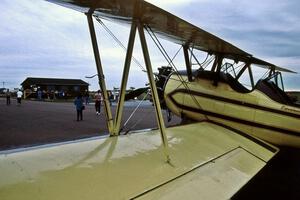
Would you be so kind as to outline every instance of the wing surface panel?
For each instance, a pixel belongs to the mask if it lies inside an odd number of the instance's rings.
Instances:
[[[249,180],[277,153],[278,149],[267,144],[262,145],[253,140],[248,139],[223,127],[206,122],[175,127],[166,129],[170,146],[171,164],[165,163],[159,131],[149,131],[118,137],[111,137],[40,148],[13,153],[4,152],[0,153],[0,199],[21,199],[26,200],[39,199],[48,200],[73,199],[104,199],[108,200],[129,199],[179,177],[185,179],[175,184],[177,188],[182,183],[189,183],[191,178],[188,174],[196,173],[196,182],[192,184],[191,190],[206,184],[208,179],[220,187],[225,183],[229,184],[226,188],[227,196],[235,193]],[[213,190],[207,190],[205,195],[213,197]],[[219,176],[220,182],[213,180],[223,173],[229,176]],[[231,177],[231,175],[240,177],[238,179]]]
[[[48,1],[83,13],[87,13],[91,12],[97,16],[108,20],[127,24],[131,24],[133,20],[141,22],[148,26],[159,36],[180,45],[187,45],[196,49],[210,53],[220,53],[226,58],[246,62],[250,62],[264,68],[272,68],[279,71],[296,73],[292,71],[275,65],[257,58],[222,39],[200,28],[195,26],[188,22],[162,9],[143,0],[46,0]]]
[[[192,46],[196,49],[208,52],[216,52],[225,54],[236,55],[247,57],[251,55],[229,43],[209,33],[162,9],[142,0],[92,0],[88,1],[76,0],[48,0],[48,1],[82,12],[86,13],[90,11],[99,17],[123,23],[131,23],[133,19],[140,21],[144,24],[149,25],[155,33],[162,37],[181,45],[185,44]]]
[[[170,199],[174,200],[191,199],[229,199],[234,195],[236,188],[240,188],[248,182],[249,178],[255,175],[266,163],[252,155],[248,152],[240,148],[239,148],[226,154],[215,160],[204,165],[181,177],[175,179],[155,189],[144,194],[137,199],[145,200],[156,199]],[[246,166],[252,166],[249,168]]]

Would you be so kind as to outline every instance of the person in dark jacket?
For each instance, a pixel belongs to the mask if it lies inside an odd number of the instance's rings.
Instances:
[[[10,97],[11,99],[11,94],[9,90],[10,89],[7,89],[6,94],[6,104],[9,105],[11,104]]]
[[[82,95],[80,94],[75,98],[74,102],[75,108],[76,106],[77,114],[77,121],[80,121],[78,120],[82,121],[83,119],[83,110],[84,108]]]

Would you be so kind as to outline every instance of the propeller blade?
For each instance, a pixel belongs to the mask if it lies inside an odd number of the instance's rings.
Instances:
[[[125,96],[125,101],[136,98],[137,97],[144,93],[146,93],[148,91],[149,87],[144,87],[146,88],[139,88],[135,90],[131,91],[127,94]]]

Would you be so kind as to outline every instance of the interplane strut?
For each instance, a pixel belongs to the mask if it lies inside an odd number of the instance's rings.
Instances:
[[[97,69],[99,80],[99,84],[101,89],[103,93],[104,101],[104,105],[107,122],[107,126],[110,134],[110,136],[116,136],[120,134],[120,126],[121,124],[124,105],[126,89],[132,57],[135,39],[137,29],[138,29],[145,62],[147,70],[147,73],[150,84],[153,100],[155,108],[158,125],[161,135],[165,155],[168,162],[170,161],[170,157],[168,151],[168,144],[164,122],[162,112],[155,82],[151,63],[143,26],[141,23],[133,22],[131,28],[125,62],[121,85],[120,90],[120,97],[117,106],[115,120],[113,120],[112,114],[105,81],[98,46],[94,26],[92,16],[92,12],[89,12],[87,15],[91,37]]]

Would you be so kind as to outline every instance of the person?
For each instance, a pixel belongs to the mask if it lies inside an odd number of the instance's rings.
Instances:
[[[18,90],[17,95],[17,104],[20,105],[21,105],[21,101],[23,93],[21,90]]]
[[[108,91],[108,98],[110,105],[111,106],[112,106],[112,102],[113,98],[112,93],[111,91]]]
[[[11,104],[10,97],[11,99],[11,94],[9,90],[10,89],[7,89],[6,94],[6,104],[9,105]]]
[[[99,89],[95,95],[95,104],[96,114],[99,115],[100,115],[101,109],[102,94],[101,93]]]
[[[88,90],[86,90],[85,95],[85,104],[88,105],[89,103],[89,97],[90,99],[89,94]]]
[[[55,97],[55,93],[54,90],[51,90],[50,93],[50,101],[54,101]]]
[[[65,101],[67,101],[67,96],[65,92],[63,90],[62,92],[62,96]]]
[[[39,88],[37,92],[38,96],[38,100],[41,101],[42,99],[42,92]]]
[[[47,90],[46,95],[48,101],[50,101],[50,92],[51,91]]]
[[[77,116],[77,121],[80,121],[78,120],[82,121],[83,119],[83,112],[84,108],[82,95],[81,94],[77,94],[79,95],[75,98],[74,102],[75,108],[76,106]]]

